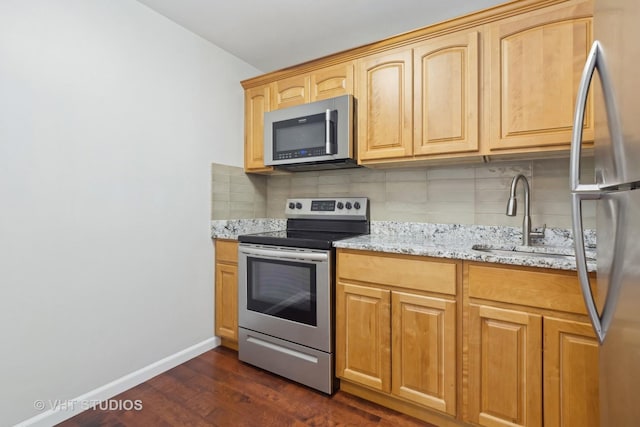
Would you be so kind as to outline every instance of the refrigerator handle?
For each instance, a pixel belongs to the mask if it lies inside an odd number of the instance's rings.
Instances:
[[[608,72],[602,57],[602,49],[597,39],[593,44],[587,58],[581,79],[577,95],[571,146],[570,161],[570,183],[572,195],[572,220],[577,272],[587,311],[600,344],[604,341],[607,330],[612,317],[609,313],[613,308],[608,294],[602,315],[599,315],[591,289],[591,285],[588,273],[584,243],[584,234],[582,220],[582,200],[600,200],[604,193],[597,184],[580,184],[581,151],[584,118],[588,93],[596,68],[600,76],[606,110],[609,121],[609,128],[613,139],[617,139],[621,134]]]
[[[583,126],[588,93],[593,77],[595,71],[599,64],[600,48],[599,42],[595,40],[588,55],[582,75],[578,90],[573,125],[570,158],[570,187],[572,192],[586,195],[593,194],[592,200],[599,198],[600,191],[597,185],[593,184],[580,184],[582,136],[583,136]],[[603,81],[602,86],[606,84]]]
[[[595,333],[600,343],[604,341],[606,330],[603,328],[602,321],[597,309],[595,299],[591,290],[591,284],[588,272],[586,258],[584,243],[584,236],[582,222],[582,207],[581,203],[584,199],[580,193],[572,193],[572,217],[577,273],[586,308]]]
[[[602,331],[601,322],[593,295],[591,291],[591,285],[587,267],[584,243],[584,234],[582,222],[582,200],[596,200],[602,195],[595,184],[580,184],[581,156],[581,150],[584,118],[588,93],[598,61],[599,43],[595,41],[588,55],[579,86],[577,95],[572,137],[570,159],[570,180],[572,201],[572,221],[577,273],[586,308],[596,334],[600,343],[604,338]]]

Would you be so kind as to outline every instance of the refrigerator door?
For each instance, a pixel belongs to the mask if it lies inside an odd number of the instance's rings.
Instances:
[[[600,409],[602,427],[637,426],[640,421],[640,239],[637,232],[640,228],[640,190],[605,193],[598,202],[597,218],[598,242],[598,293],[599,299],[606,296],[607,304],[613,309],[609,311],[611,318],[600,353]]]
[[[595,123],[596,131],[595,146],[596,180],[601,189],[623,184],[640,182],[640,98],[640,87],[638,79],[640,68],[640,6],[639,0],[594,0],[594,39],[600,42],[603,59],[608,68],[614,108],[617,108],[617,117],[612,117],[603,107],[602,94],[596,90],[596,118]]]
[[[640,228],[640,187],[640,158],[640,87],[637,76],[640,64],[640,2],[636,0],[594,0],[594,44],[588,58],[577,102],[571,160],[571,182],[576,261],[586,306],[601,344],[600,359],[600,401],[601,427],[637,426],[640,421],[640,240],[637,232]],[[580,150],[586,95],[590,80],[597,68],[602,88],[595,91],[596,105],[595,171],[596,183],[580,183]],[[597,200],[598,291],[597,304],[589,289],[584,252],[581,207],[585,200]]]

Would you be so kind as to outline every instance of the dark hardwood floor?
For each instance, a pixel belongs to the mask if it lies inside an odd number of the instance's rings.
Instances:
[[[276,426],[435,426],[340,391],[330,397],[267,372],[238,361],[237,352],[222,347],[218,347],[197,357],[111,399],[116,404],[123,405],[123,410],[110,410],[90,409],[59,425],[64,427],[91,426]],[[137,399],[142,407],[139,411],[131,408]]]

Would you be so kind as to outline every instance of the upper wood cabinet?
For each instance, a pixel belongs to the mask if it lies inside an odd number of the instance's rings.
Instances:
[[[401,49],[368,57],[359,61],[358,70],[357,98],[358,102],[357,112],[358,122],[358,156],[360,161],[411,156],[413,151],[412,134],[412,76],[412,49]]]
[[[554,146],[567,149],[571,140],[575,101],[583,67],[592,41],[592,6],[590,2],[570,1],[568,6],[556,6],[531,12],[495,22],[487,26],[486,50],[488,61],[490,112],[487,123],[490,128],[489,147],[490,153],[498,153],[502,150],[515,149],[522,151],[548,150]],[[594,121],[593,100],[591,96],[584,123],[584,141],[594,141]]]
[[[250,172],[264,172],[271,171],[273,167],[265,167],[264,162],[264,113],[270,110],[270,90],[269,85],[265,85],[245,90],[245,140],[244,149],[245,171]]]
[[[492,157],[521,155],[545,157],[548,152],[569,151],[572,132],[575,100],[582,71],[592,40],[592,20],[593,0],[517,0],[469,15],[313,61],[250,80],[247,91],[269,87],[268,109],[279,109],[345,94],[354,94],[357,102],[357,163],[367,166],[418,163],[435,160],[458,158],[462,161],[478,161]],[[586,147],[592,147],[594,136],[594,101],[590,95],[585,116],[583,138]],[[256,162],[247,171],[268,171]],[[262,148],[257,140],[250,159]],[[258,129],[259,124],[245,126]]]
[[[479,51],[480,33],[476,31],[465,31],[448,36],[438,37],[420,44],[413,49],[414,85],[414,155],[425,155],[447,153],[477,151],[479,147]]]
[[[271,110],[275,110],[347,94],[353,94],[354,81],[353,80],[353,64],[349,62],[319,69],[309,73],[279,80],[271,84],[272,98]]]
[[[308,103],[310,99],[310,79],[309,75],[301,75],[279,80],[273,83],[271,87],[272,95],[271,111],[289,107],[306,103]]]
[[[310,73],[310,101],[316,101],[354,93],[354,64],[349,62],[320,69]]]
[[[359,63],[357,92],[359,129],[358,136],[359,159],[364,162],[397,158],[414,158],[418,156],[476,151],[479,147],[479,56],[479,32],[466,30],[451,35],[429,39],[406,48],[362,58]]]

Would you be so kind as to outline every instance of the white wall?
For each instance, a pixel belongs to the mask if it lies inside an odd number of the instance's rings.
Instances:
[[[242,166],[243,94],[239,81],[261,72],[131,0],[2,0],[0,8],[0,425],[10,425],[38,414],[33,401],[73,398],[213,336],[213,271],[210,232],[210,166],[212,162]]]

